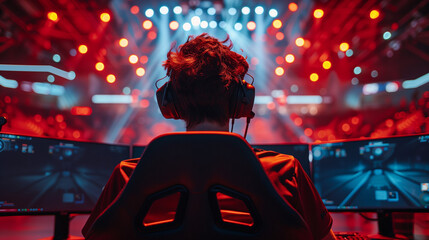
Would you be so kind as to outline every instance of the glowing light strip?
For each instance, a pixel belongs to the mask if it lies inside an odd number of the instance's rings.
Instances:
[[[48,83],[36,82],[32,84],[32,89],[35,93],[43,95],[49,95],[60,96],[64,94],[65,90],[64,86],[52,84]]]
[[[267,104],[273,102],[273,97],[269,96],[256,96],[254,102],[254,104]]]
[[[416,79],[412,80],[407,80],[402,83],[402,87],[405,89],[416,88],[421,86],[429,82],[429,73],[426,74]]]
[[[0,71],[6,71],[27,72],[48,72],[64,78],[70,80],[74,80],[76,76],[75,72],[73,71],[68,72],[49,65],[24,65],[4,64],[0,64]]]
[[[18,87],[18,82],[15,80],[9,79],[3,78],[5,77],[0,76],[0,86],[2,86],[6,88],[12,88],[14,89]]]
[[[316,95],[289,95],[291,96],[287,96],[286,102],[288,103],[286,104],[320,104],[324,101],[323,100],[322,96]]]
[[[96,104],[129,104],[133,102],[132,96],[130,95],[93,95],[92,98],[92,102]]]

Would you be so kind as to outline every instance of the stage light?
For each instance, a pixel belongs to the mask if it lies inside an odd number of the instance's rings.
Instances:
[[[299,47],[302,47],[304,44],[304,39],[300,37],[295,40],[295,44]]]
[[[182,26],[185,31],[190,31],[191,29],[191,24],[187,22],[182,25],[184,26]]]
[[[280,41],[284,39],[284,34],[281,32],[277,32],[276,35],[276,39]]]
[[[152,28],[153,24],[150,20],[145,20],[142,24],[142,25],[144,29],[149,30]]]
[[[69,52],[70,56],[76,56],[77,54],[77,53],[76,49],[71,49]]]
[[[217,27],[217,22],[215,21],[210,21],[209,25],[211,29],[212,27],[213,29]]]
[[[47,80],[48,82],[53,83],[55,81],[55,77],[52,75],[48,75]]]
[[[199,26],[201,22],[201,21],[200,17],[196,16],[194,16],[191,18],[191,22],[193,26]]]
[[[54,22],[58,22],[59,19],[57,13],[55,12],[48,12],[47,15],[48,19]]]
[[[145,74],[145,69],[141,67],[139,68],[137,68],[136,71],[136,75],[140,77],[144,76]]]
[[[181,6],[177,6],[173,8],[173,12],[178,15],[182,13],[182,7]]]
[[[256,29],[256,23],[254,21],[250,21],[247,23],[247,27],[249,31],[252,31]]]
[[[370,17],[371,19],[375,19],[379,17],[380,14],[378,10],[372,10],[370,13]]]
[[[92,111],[91,107],[75,106],[73,108],[72,106],[71,113],[73,115],[77,115],[86,116],[91,115]]]
[[[149,18],[153,17],[154,13],[154,10],[150,8],[145,11],[145,16]]]
[[[332,65],[330,61],[324,61],[322,64],[323,68],[326,69],[330,69]]]
[[[138,6],[135,5],[130,8],[130,12],[135,15],[138,14],[139,10],[140,10]]]
[[[152,40],[156,39],[157,35],[158,34],[154,31],[149,31],[148,36],[147,34],[148,39]]]
[[[343,52],[347,51],[349,48],[349,44],[345,42],[344,42],[339,45],[339,49]]]
[[[128,40],[125,38],[121,38],[119,41],[119,45],[122,47],[124,47],[128,46]]]
[[[301,126],[303,122],[302,118],[298,117],[296,117],[293,121],[296,126]]]
[[[110,21],[110,15],[107,13],[102,13],[100,16],[101,21],[106,22],[106,23]]]
[[[376,78],[378,75],[378,71],[377,70],[373,70],[372,72],[371,70],[371,77]]]
[[[140,63],[145,64],[148,62],[148,57],[144,55],[140,57]]]
[[[227,24],[226,23],[225,21],[220,21],[219,23],[219,27],[223,29],[225,28]]]
[[[104,68],[104,64],[101,62],[97,62],[95,65],[96,70],[98,71],[102,71]]]
[[[278,11],[275,9],[270,9],[269,11],[269,15],[273,18],[277,17],[278,15]]]
[[[106,81],[109,83],[113,83],[117,80],[116,79],[115,75],[111,74],[109,74],[108,76],[107,74]]]
[[[243,30],[242,29],[243,27],[241,23],[237,23],[234,25],[234,29],[237,31]]]
[[[133,54],[129,56],[129,62],[132,64],[136,64],[138,61],[138,57],[135,55]]]
[[[173,30],[177,30],[179,26],[179,23],[176,21],[171,21],[169,25],[170,29]]]
[[[230,8],[229,7],[228,12],[231,16],[234,16],[237,12],[236,8]]]
[[[59,54],[54,54],[53,57],[53,61],[58,63],[59,62],[61,61],[61,58]]]
[[[212,16],[216,14],[216,9],[212,7],[211,7],[207,9],[207,13]]]
[[[287,54],[285,57],[285,61],[288,63],[293,63],[295,59],[294,55],[292,54]]]
[[[82,46],[81,44],[78,48],[78,51],[82,54],[83,54],[87,53],[88,49],[87,46],[82,44]]]
[[[369,84],[365,84],[362,88],[363,94],[366,95],[376,94],[379,90],[379,85],[376,83],[371,83]]]
[[[250,12],[250,8],[246,6],[241,9],[243,10],[241,10],[243,15],[248,15]]]
[[[60,123],[64,121],[64,116],[61,114],[57,114],[55,117],[56,122]]]
[[[165,15],[168,14],[169,10],[167,6],[163,6],[159,8],[161,9],[159,10],[161,14]]]
[[[206,29],[208,26],[209,25],[207,21],[201,21],[200,27],[204,29]]]
[[[275,74],[278,76],[282,76],[284,73],[284,68],[282,67],[277,67],[275,70]]]
[[[323,17],[324,13],[325,12],[321,9],[316,9],[315,11],[314,9],[313,16],[318,19],[319,19]]]
[[[398,83],[394,82],[390,82],[386,84],[385,88],[386,92],[397,92],[399,88],[399,87]]]
[[[311,128],[307,128],[304,130],[304,134],[308,137],[309,137],[313,134],[313,130]]]
[[[257,6],[255,9],[255,13],[259,15],[262,14],[263,14],[264,10],[265,9],[261,6]]]
[[[356,85],[359,84],[359,79],[355,77],[354,76],[351,80],[352,85]]]
[[[383,37],[384,40],[386,40],[390,39],[392,35],[391,34],[389,31],[385,31],[387,32],[384,32]]]
[[[362,69],[358,66],[356,66],[353,71],[355,73],[353,74],[359,75],[362,71]]]
[[[124,87],[122,91],[124,93],[122,94],[129,95],[131,93],[131,89],[128,87]]]
[[[350,131],[351,128],[349,124],[347,123],[343,123],[342,125],[342,129],[345,133],[346,132]]]
[[[277,56],[275,60],[276,60],[276,63],[280,65],[281,63],[282,65],[284,61],[283,57],[279,56]]]
[[[282,23],[279,19],[275,19],[277,20],[274,20],[272,24],[274,28],[278,29],[282,27]]]
[[[288,9],[292,12],[294,12],[298,10],[298,5],[295,3],[293,2],[288,5]]]
[[[346,54],[347,57],[351,57],[354,53],[352,49],[348,49],[345,54]]]
[[[199,16],[201,16],[203,14],[203,10],[201,8],[197,8],[196,10],[195,8],[195,14]]]
[[[319,80],[319,77],[317,73],[312,73],[310,76],[310,80],[313,82],[315,82]]]

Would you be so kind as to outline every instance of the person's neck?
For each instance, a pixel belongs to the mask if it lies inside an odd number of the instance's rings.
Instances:
[[[215,122],[204,121],[204,122],[198,124],[186,129],[188,131],[227,131],[227,132],[229,131],[229,127],[228,124],[222,125],[219,124]]]

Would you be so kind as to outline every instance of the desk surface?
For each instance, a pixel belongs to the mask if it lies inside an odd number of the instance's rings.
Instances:
[[[54,216],[9,216],[7,217],[0,217],[0,240],[30,240],[47,238],[53,236]],[[364,218],[357,213],[330,213],[334,219],[333,232],[341,232],[354,231],[369,234],[376,234],[378,230],[377,227],[377,222],[364,219]],[[429,240],[429,213],[414,213],[414,239],[419,240]],[[77,215],[70,221],[70,235],[75,236],[82,237],[80,231],[86,221],[88,215]],[[375,213],[365,213],[370,217],[375,217]]]

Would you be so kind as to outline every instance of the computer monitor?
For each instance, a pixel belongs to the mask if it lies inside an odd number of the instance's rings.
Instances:
[[[129,158],[130,150],[129,146],[84,142],[6,134],[0,134],[0,215],[41,214],[50,214],[59,212],[76,213],[89,213],[95,205],[104,185],[108,180],[115,166],[122,160]]]
[[[313,177],[314,183],[327,209],[331,211],[375,211],[379,213],[379,231],[381,235],[393,236],[391,215],[386,213],[397,211],[429,211],[429,135],[415,135],[411,136],[360,140],[316,144],[312,145],[313,165]]]
[[[298,143],[296,144],[281,144],[259,145],[252,145],[253,148],[275,151],[276,152],[291,155],[295,157],[300,163],[307,175],[311,177],[310,165],[309,158],[309,145],[307,144],[302,144]]]
[[[132,158],[140,158],[142,155],[146,146],[132,146],[131,153]]]

